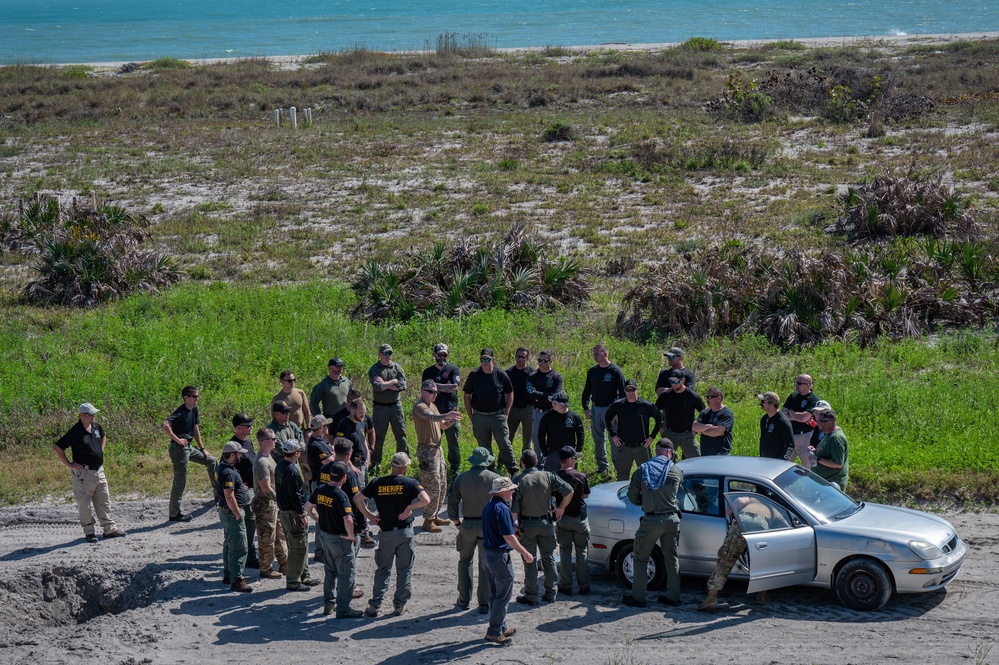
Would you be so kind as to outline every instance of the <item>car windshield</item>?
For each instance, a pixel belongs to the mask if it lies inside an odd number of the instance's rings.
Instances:
[[[785,492],[801,506],[817,517],[828,519],[841,519],[850,515],[862,508],[862,504],[853,500],[835,487],[820,477],[799,467],[788,469],[774,480],[775,484]]]

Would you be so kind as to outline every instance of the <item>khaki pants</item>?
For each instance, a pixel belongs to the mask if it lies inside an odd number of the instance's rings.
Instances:
[[[86,536],[95,533],[95,511],[105,534],[116,530],[117,526],[111,516],[110,507],[109,487],[102,467],[95,471],[85,467],[79,470],[71,469],[73,491],[79,514],[79,520]]]
[[[793,454],[798,456],[800,461],[800,465],[806,469],[811,469],[811,465],[808,448],[811,438],[811,432],[802,433],[794,435],[795,452]]]
[[[651,450],[643,445],[633,446],[622,444],[618,449],[618,455],[614,462],[618,481],[629,480],[631,476],[633,463],[637,467],[651,459]]]
[[[447,480],[445,464],[440,446],[430,446],[418,445],[416,453],[419,469],[420,481],[430,498],[430,502],[423,510],[424,519],[429,520],[437,517],[443,504]]]

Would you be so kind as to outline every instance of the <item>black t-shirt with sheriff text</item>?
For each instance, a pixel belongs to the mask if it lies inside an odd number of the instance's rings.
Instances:
[[[347,533],[344,523],[344,516],[353,516],[353,510],[348,496],[341,488],[325,483],[314,490],[309,499],[309,503],[315,505],[319,517],[318,528],[325,533],[336,535],[343,535]]]
[[[406,521],[399,520],[398,516],[413,502],[424,489],[422,485],[414,479],[400,475],[386,475],[378,478],[370,482],[361,492],[364,496],[374,499],[379,517],[379,525],[382,530],[391,530],[411,526],[414,518],[412,513]]]

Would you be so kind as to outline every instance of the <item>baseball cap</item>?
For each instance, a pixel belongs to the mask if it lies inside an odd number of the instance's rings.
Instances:
[[[396,467],[407,467],[411,464],[411,460],[409,456],[404,452],[397,452],[391,459],[391,466]]]
[[[345,363],[338,357],[333,357],[328,361],[328,366],[333,366],[342,367]]]
[[[467,459],[467,461],[473,466],[486,466],[493,463],[495,459],[494,455],[491,454],[489,450],[483,447],[476,447]]]
[[[559,451],[559,459],[564,460],[576,458],[580,457],[580,453],[579,453],[571,446],[563,446]]]
[[[245,448],[239,443],[235,441],[228,441],[224,446],[222,451],[223,455],[238,452],[246,454],[250,452],[249,450]]]
[[[482,349],[480,353],[480,357],[485,357],[494,358],[494,351],[490,348],[487,347]]]
[[[281,448],[285,455],[293,454],[300,451],[300,447],[298,442],[293,439],[287,439],[281,443]]]
[[[757,394],[757,399],[762,402],[768,402],[776,406],[780,406],[780,399],[778,395],[774,392],[768,392],[761,394]]]
[[[813,413],[823,411],[831,411],[833,410],[831,406],[827,401],[823,400],[819,400],[816,405],[813,409]]]
[[[630,387],[633,387],[637,389],[638,385],[636,380],[634,379],[627,379],[624,385],[626,389]]]
[[[385,343],[380,345],[379,349],[379,353],[383,355],[393,352],[393,347],[389,344]]]
[[[241,412],[234,415],[232,419],[232,423],[235,428],[242,425],[252,425],[254,419]]]
[[[569,396],[563,391],[558,391],[551,396],[550,401],[554,403],[555,402],[566,405],[569,403]]]
[[[679,347],[671,347],[666,355],[670,357],[679,356],[683,357],[685,355],[683,349]]]
[[[290,413],[291,407],[287,403],[282,400],[278,400],[272,404],[272,413]]]
[[[656,444],[656,449],[665,449],[670,450],[675,452],[676,449],[673,441],[667,438],[661,438]]]
[[[333,481],[338,481],[346,477],[348,470],[347,466],[342,462],[334,462],[325,467],[326,472],[329,474],[329,479]]]
[[[502,477],[495,478],[492,482],[492,488],[489,494],[495,494],[506,491],[517,489],[517,485],[508,477],[500,476]]]
[[[315,430],[328,425],[332,423],[332,420],[322,415],[316,415],[311,418],[309,430]]]
[[[434,346],[433,351],[435,354],[442,353],[449,353],[449,346],[445,343],[439,343]]]
[[[89,403],[82,403],[78,408],[78,413],[81,414],[95,415],[100,411],[91,404]]]

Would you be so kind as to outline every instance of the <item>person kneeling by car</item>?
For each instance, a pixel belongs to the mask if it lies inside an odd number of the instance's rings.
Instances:
[[[747,550],[747,544],[742,534],[739,521],[728,507],[729,525],[724,541],[718,551],[718,560],[715,568],[707,583],[708,593],[706,599],[697,607],[698,611],[710,611],[718,609],[717,595],[723,588],[732,569],[739,558]],[[763,510],[769,510],[758,502],[749,497],[739,497],[734,500],[735,509],[752,530],[766,530],[772,527],[770,523],[762,514],[762,510],[754,509],[754,504]],[[757,594],[757,602],[762,604],[770,600],[766,591],[762,591]]]

